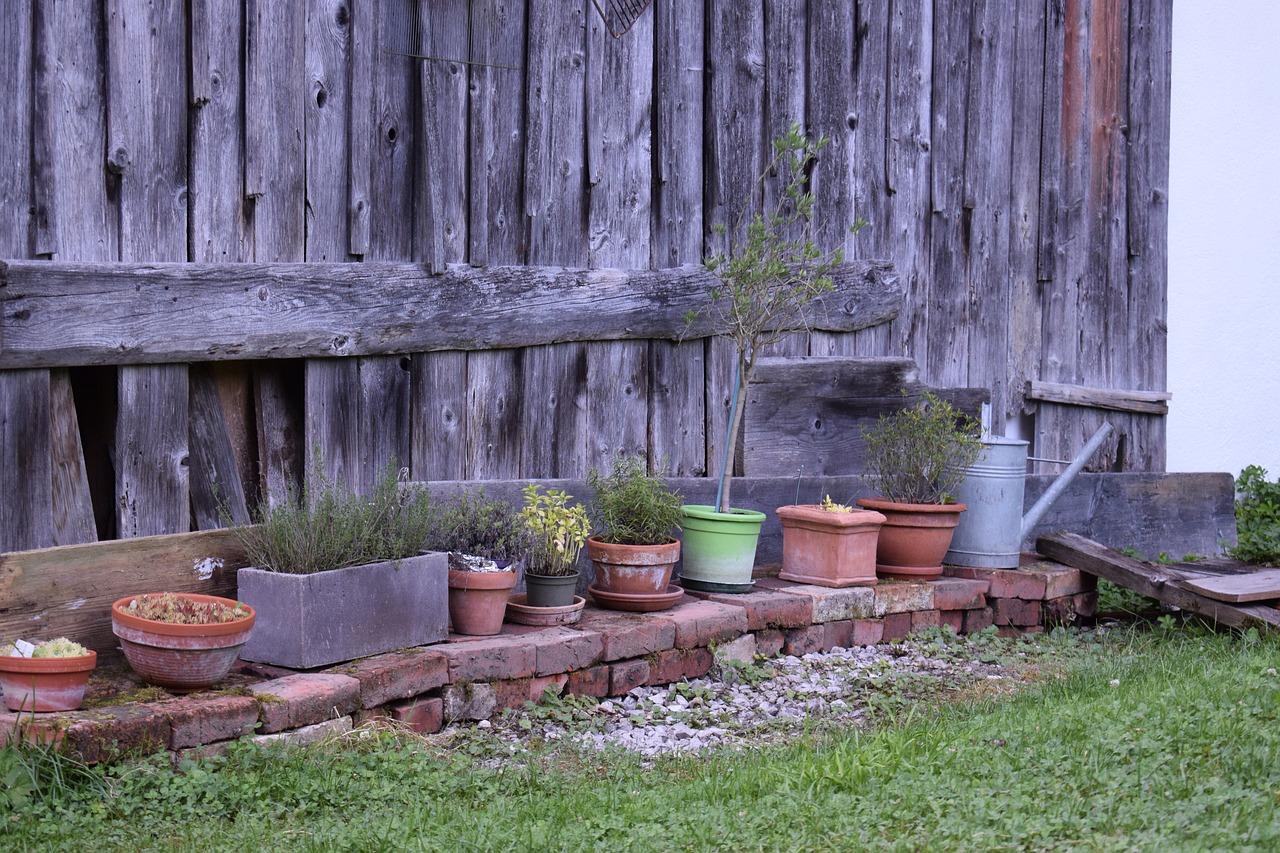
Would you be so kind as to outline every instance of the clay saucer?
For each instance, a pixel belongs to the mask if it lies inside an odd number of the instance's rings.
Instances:
[[[551,626],[572,624],[579,620],[586,602],[584,597],[575,596],[571,605],[556,607],[534,607],[527,604],[527,593],[512,594],[508,599],[505,620],[517,624],[537,626]]]
[[[593,586],[589,587],[588,591],[596,603],[605,608],[633,612],[653,612],[667,609],[675,605],[686,592],[682,587],[673,584],[668,586],[666,592],[654,594],[628,594],[602,591]]]

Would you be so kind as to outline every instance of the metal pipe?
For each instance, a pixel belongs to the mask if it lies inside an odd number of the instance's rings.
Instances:
[[[1067,468],[1057,478],[1048,489],[1023,518],[1020,539],[1025,540],[1035,526],[1088,461],[1101,447],[1106,438],[1113,432],[1113,428],[1109,422],[1104,422]]]

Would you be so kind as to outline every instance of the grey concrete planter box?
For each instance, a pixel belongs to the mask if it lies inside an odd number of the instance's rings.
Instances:
[[[319,667],[398,649],[437,642],[446,638],[448,621],[447,555],[435,552],[399,561],[378,563],[306,575],[283,574],[248,567],[238,570],[238,598],[258,611],[254,633],[240,652],[241,659],[298,669]]]

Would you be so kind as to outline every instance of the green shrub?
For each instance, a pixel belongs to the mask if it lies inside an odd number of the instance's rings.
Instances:
[[[1247,466],[1236,480],[1236,501],[1237,545],[1228,551],[1231,556],[1242,561],[1270,566],[1280,565],[1280,480],[1271,483],[1267,479],[1267,471],[1258,466]]]
[[[864,430],[868,472],[881,498],[899,503],[942,504],[954,502],[954,492],[966,475],[965,469],[975,462],[982,449],[978,436],[980,426],[976,421],[930,393],[925,393],[917,405],[880,417],[877,423]]]
[[[610,473],[606,476],[593,467],[588,474],[588,483],[595,493],[591,506],[591,515],[601,541],[613,544],[634,545],[657,545],[669,542],[679,529],[682,516],[680,494],[674,490],[659,476],[647,473],[644,458],[619,454],[614,457]]]

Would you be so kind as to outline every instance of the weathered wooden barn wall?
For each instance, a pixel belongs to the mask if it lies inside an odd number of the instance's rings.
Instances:
[[[657,268],[695,264],[722,239],[711,228],[777,188],[755,184],[773,138],[793,121],[832,139],[813,178],[819,239],[856,257],[891,259],[908,293],[897,320],[856,333],[798,335],[777,347],[779,354],[913,356],[929,386],[990,387],[998,427],[1032,413],[1036,454],[1069,458],[1105,416],[1118,430],[1095,469],[1163,470],[1164,418],[1101,392],[1165,390],[1165,262],[1171,0],[657,0],[622,40],[608,37],[590,0],[428,0],[459,25],[470,17],[486,55],[514,60],[521,71],[409,59],[384,52],[400,25],[396,0],[192,0],[188,3],[26,1],[0,20],[0,157],[0,257],[61,262],[341,263],[413,261],[439,271],[445,264]],[[684,477],[713,469],[727,414],[729,352],[721,342],[634,340],[335,358],[0,370],[0,551],[215,526],[220,504],[244,518],[261,475],[277,492],[316,445],[333,473],[359,484],[394,454],[416,480],[579,476],[617,449],[647,452]],[[428,50],[456,43],[458,33],[428,33]],[[871,222],[855,238],[846,231],[855,215]]]

